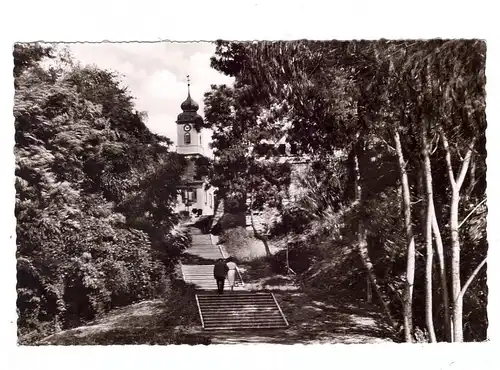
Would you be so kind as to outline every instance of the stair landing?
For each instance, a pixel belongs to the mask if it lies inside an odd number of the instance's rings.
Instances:
[[[192,241],[191,246],[184,251],[184,255],[190,255],[206,260],[212,260],[214,261],[220,258],[223,258],[223,255],[219,247],[212,244],[212,241],[210,235],[205,235],[192,235]]]
[[[184,282],[195,285],[196,289],[211,291],[217,291],[217,286],[216,281],[214,278],[213,273],[214,265],[186,265],[181,265]],[[236,274],[235,285],[234,290],[243,290],[243,283],[240,278],[239,274]],[[226,278],[224,290],[228,291],[230,289],[228,280]]]

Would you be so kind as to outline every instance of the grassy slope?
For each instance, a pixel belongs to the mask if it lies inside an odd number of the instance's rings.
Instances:
[[[172,288],[168,295],[169,298],[144,301],[114,310],[103,315],[87,325],[57,333],[42,340],[37,344],[44,345],[116,345],[139,344],[156,344],[160,345],[173,344],[209,344],[210,339],[199,330],[194,332],[192,328],[199,328],[198,312],[195,299],[195,292],[193,287],[185,284],[181,281],[175,280]]]

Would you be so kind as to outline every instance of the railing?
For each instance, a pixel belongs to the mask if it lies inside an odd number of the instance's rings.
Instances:
[[[282,317],[286,324],[286,326],[289,326],[289,324],[284,314],[273,293],[271,291],[271,294],[278,309]]]
[[[196,300],[199,313],[202,326],[203,329],[205,326],[202,313],[201,310],[200,303],[199,305],[198,295],[195,295]]]

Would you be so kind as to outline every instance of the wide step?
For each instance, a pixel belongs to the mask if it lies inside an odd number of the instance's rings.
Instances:
[[[193,246],[199,244],[212,244],[212,241],[210,235],[206,235],[206,234],[204,235],[192,235],[192,244]]]
[[[253,293],[245,292],[243,293],[233,293],[222,295],[212,294],[200,294],[196,296],[203,328],[207,330],[260,329],[275,329],[288,327],[288,323],[281,310],[272,293]]]
[[[203,234],[199,235],[192,235],[192,240],[191,247],[185,250],[183,254],[196,256],[204,259],[213,260],[223,257],[221,251],[217,246],[213,245],[210,235]]]
[[[181,267],[184,281],[190,284],[194,284],[197,289],[211,291],[217,291],[217,285],[216,281],[213,276],[213,271],[214,265],[182,265]],[[243,286],[240,276],[236,273],[235,286],[235,290],[241,290]],[[224,291],[230,291],[229,283],[226,278],[225,286]]]
[[[186,249],[183,253],[187,255],[187,254],[196,256],[201,258],[215,260],[223,257],[222,256],[222,255],[219,248],[215,247],[212,245],[206,245],[208,246],[200,247],[193,247]]]

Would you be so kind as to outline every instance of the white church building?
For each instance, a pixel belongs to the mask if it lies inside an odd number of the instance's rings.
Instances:
[[[190,216],[201,215],[213,215],[215,207],[215,199],[214,195],[215,189],[212,187],[206,190],[206,179],[197,177],[195,173],[195,160],[199,157],[204,156],[204,149],[202,139],[203,129],[202,127],[203,119],[197,112],[200,106],[190,97],[190,84],[188,79],[188,97],[181,105],[182,112],[178,115],[176,123],[177,129],[177,141],[176,152],[184,156],[188,159],[188,166],[183,178],[185,184],[179,189],[179,193],[175,210],[176,213],[180,213],[189,212]]]

